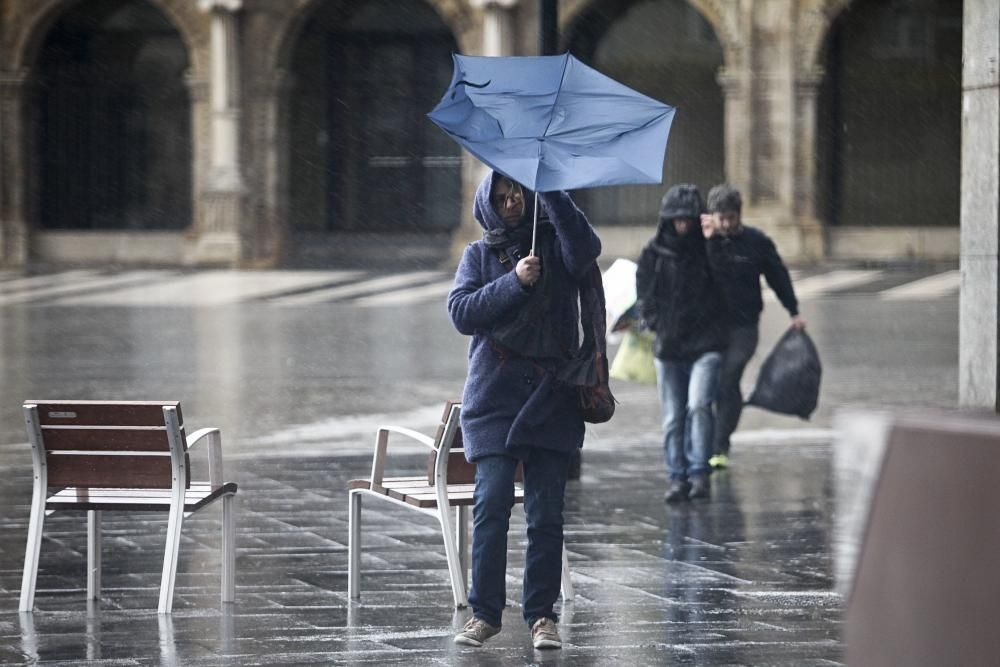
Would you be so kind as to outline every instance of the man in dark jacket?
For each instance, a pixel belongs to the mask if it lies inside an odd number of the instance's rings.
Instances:
[[[711,408],[716,395],[721,353],[725,346],[724,305],[721,293],[710,272],[703,235],[698,227],[703,208],[700,193],[694,185],[682,184],[671,187],[662,200],[657,235],[642,249],[636,277],[640,316],[655,333],[654,353],[663,422],[666,466],[670,483],[664,500],[668,502],[707,497],[709,493],[709,459],[712,454],[714,418]]]
[[[703,234],[707,240],[708,257],[714,276],[722,287],[726,302],[729,328],[728,341],[723,354],[719,380],[719,392],[714,439],[714,455],[711,460],[712,467],[727,467],[731,436],[738,424],[743,405],[740,383],[745,367],[755,351],[758,341],[758,324],[763,305],[760,283],[761,274],[790,315],[792,327],[802,329],[806,324],[799,314],[797,301],[789,274],[770,238],[760,230],[741,224],[742,199],[739,191],[731,185],[723,184],[712,187],[707,200],[708,214],[701,216]]]
[[[517,462],[524,462],[524,502],[528,542],[524,569],[523,610],[535,648],[560,648],[554,605],[560,592],[563,540],[563,503],[571,453],[582,446],[585,429],[577,390],[554,379],[568,352],[579,347],[578,282],[600,253],[600,241],[587,220],[566,192],[538,193],[547,221],[539,224],[535,253],[531,254],[534,194],[493,171],[478,187],[473,214],[484,229],[484,238],[466,247],[448,299],[448,310],[457,331],[472,336],[461,420],[466,459],[477,464],[473,507],[472,582],[469,599],[474,614],[454,642],[477,647],[500,631],[506,596],[507,531],[514,498],[514,478]]]

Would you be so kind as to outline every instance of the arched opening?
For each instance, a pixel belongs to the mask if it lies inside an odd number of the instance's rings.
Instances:
[[[950,0],[859,0],[841,13],[831,27],[825,46],[825,78],[819,97],[817,127],[817,210],[827,224],[845,226],[895,226],[899,227],[958,226],[959,220],[962,48],[962,2]]]
[[[461,157],[459,147],[425,118],[450,82],[455,39],[432,7],[418,0],[375,0],[364,4],[333,0],[323,3],[306,22],[295,44],[291,67],[293,84],[290,103],[290,232],[301,239],[332,232],[442,232],[458,226],[461,213]]]
[[[40,220],[45,229],[158,230],[183,229],[192,223],[192,162],[190,97],[184,79],[189,57],[180,35],[166,16],[151,3],[140,0],[96,0],[76,5],[57,20],[47,34],[38,60],[40,77],[38,139],[40,158]]]
[[[723,51],[712,27],[699,12],[683,0],[645,0],[631,3],[597,2],[574,22],[568,44],[573,54],[615,79],[643,93],[677,108],[668,145],[662,185],[597,188],[580,193],[579,199],[594,224],[652,225],[656,223],[660,200],[666,187],[677,182],[696,183],[705,194],[708,188],[724,179],[724,110],[722,93],[715,76],[723,64]]]

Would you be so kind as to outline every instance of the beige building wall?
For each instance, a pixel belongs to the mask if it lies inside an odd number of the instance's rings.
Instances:
[[[22,267],[34,261],[99,263],[103,261],[189,265],[272,266],[284,263],[288,255],[291,183],[290,93],[294,84],[291,62],[299,34],[318,8],[339,0],[144,0],[161,11],[176,29],[188,51],[192,139],[192,226],[176,233],[44,231],[39,224],[39,158],[36,143],[38,115],[32,104],[39,52],[49,27],[76,2],[72,0],[0,0],[0,265]],[[709,23],[722,50],[722,66],[715,75],[723,105],[724,175],[744,192],[745,219],[772,234],[786,259],[808,261],[830,256],[899,257],[954,257],[957,253],[958,224],[931,229],[830,227],[817,209],[817,103],[824,72],[824,41],[832,24],[852,0],[686,0]],[[451,32],[460,51],[471,54],[532,55],[538,52],[538,5],[530,0],[426,0]],[[463,217],[449,241],[452,258],[481,231],[471,218],[472,195],[485,169],[466,155],[462,169]],[[626,0],[564,0],[559,3],[561,38],[568,44],[581,16],[596,11],[615,18],[637,3]],[[606,230],[608,255],[635,256],[656,220],[651,219],[647,230],[640,225]]]

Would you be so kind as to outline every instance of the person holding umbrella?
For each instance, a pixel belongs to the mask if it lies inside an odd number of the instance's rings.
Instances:
[[[699,220],[703,210],[701,195],[693,184],[679,184],[670,188],[662,199],[657,235],[643,248],[635,275],[640,317],[655,334],[654,362],[663,420],[664,448],[669,485],[665,498],[667,503],[707,497],[710,492],[709,478],[714,426],[713,404],[718,386],[718,374],[725,342],[725,306],[719,286],[711,274]]]
[[[577,391],[555,378],[568,353],[579,346],[578,282],[600,254],[601,243],[589,222],[565,191],[533,193],[494,170],[482,181],[476,193],[473,212],[485,236],[465,249],[446,305],[457,331],[472,336],[462,407],[461,422],[466,458],[477,465],[473,506],[472,579],[469,601],[474,613],[454,642],[478,647],[501,630],[506,594],[507,533],[514,500],[515,469],[523,463],[527,544],[523,589],[523,617],[530,627],[534,648],[561,648],[554,605],[560,590],[563,543],[563,513],[564,493],[572,453],[582,446],[585,430]],[[534,244],[532,230],[536,201],[541,208]]]

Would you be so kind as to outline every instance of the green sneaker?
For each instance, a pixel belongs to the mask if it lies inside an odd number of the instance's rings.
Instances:
[[[717,469],[727,468],[729,464],[729,460],[727,455],[723,454],[716,454],[709,459],[708,463],[712,468]]]

